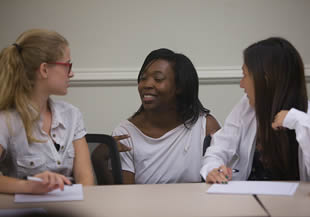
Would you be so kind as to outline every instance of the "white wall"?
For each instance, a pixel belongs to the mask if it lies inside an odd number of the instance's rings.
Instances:
[[[0,0],[0,49],[12,43],[20,33],[30,28],[44,28],[53,29],[61,33],[69,40],[74,64],[75,78],[67,96],[59,97],[79,107],[83,113],[88,131],[110,133],[117,123],[134,113],[140,104],[135,83],[139,68],[147,54],[152,50],[162,47],[166,47],[185,54],[191,59],[198,70],[201,79],[200,94],[201,100],[222,123],[230,110],[243,93],[237,82],[241,74],[240,68],[242,63],[242,50],[250,44],[258,40],[273,36],[283,36],[292,42],[300,52],[306,66],[306,75],[310,77],[310,24],[310,1],[306,0],[170,0],[163,1],[139,0],[56,0],[52,1],[42,0]]]

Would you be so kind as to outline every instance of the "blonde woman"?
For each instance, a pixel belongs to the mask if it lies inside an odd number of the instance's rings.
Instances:
[[[75,182],[91,186],[94,182],[88,148],[84,137],[86,133],[81,113],[76,107],[64,102],[50,99],[50,95],[66,95],[69,81],[73,76],[69,44],[65,38],[56,32],[40,29],[34,29],[22,33],[13,44],[2,50],[0,55],[0,162],[4,175],[0,177],[0,193],[19,193],[42,194],[58,188],[63,189],[65,184],[71,184],[69,177],[73,178]],[[27,176],[35,176],[43,181],[26,180]]]

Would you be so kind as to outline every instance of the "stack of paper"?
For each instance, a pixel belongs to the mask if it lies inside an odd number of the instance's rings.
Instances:
[[[273,195],[287,195],[292,196],[295,192],[299,184],[299,183],[288,182],[284,182],[262,181],[229,181],[228,184],[213,184],[207,191],[207,193],[226,194],[250,194]]]
[[[59,201],[70,201],[83,200],[83,189],[81,184],[76,184],[71,186],[67,185],[64,186],[64,190],[62,192],[59,188],[46,194],[42,195],[22,194],[16,194],[15,196],[15,200],[13,200],[17,203],[40,202]]]

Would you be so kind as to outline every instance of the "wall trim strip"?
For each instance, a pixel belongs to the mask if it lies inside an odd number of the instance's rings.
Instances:
[[[73,70],[75,74],[73,78],[70,82],[70,86],[127,86],[136,85],[139,68],[78,68]],[[232,84],[239,83],[242,75],[241,66],[232,66],[228,67],[196,67],[198,73],[200,84]],[[310,82],[310,65],[305,65],[305,73],[307,82]]]

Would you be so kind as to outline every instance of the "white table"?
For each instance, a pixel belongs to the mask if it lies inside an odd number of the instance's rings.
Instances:
[[[270,214],[272,216],[290,217],[305,216],[309,217],[310,215],[310,183],[301,182],[297,190],[294,195],[295,196],[274,196],[258,195],[259,199]]]
[[[219,195],[207,194],[206,190],[211,186],[204,183],[198,183],[194,184],[172,184],[150,185],[88,186],[84,188],[84,201],[66,202],[40,203],[28,204],[17,204],[13,202],[14,196],[10,195],[0,194],[0,208],[42,207],[48,210],[64,210],[72,212],[75,216],[100,217],[106,216],[113,217],[177,217],[184,217],[223,216],[268,216],[267,214],[252,195]]]

